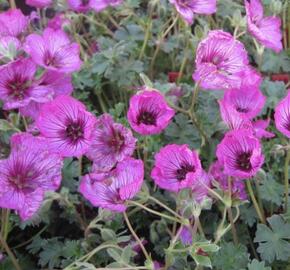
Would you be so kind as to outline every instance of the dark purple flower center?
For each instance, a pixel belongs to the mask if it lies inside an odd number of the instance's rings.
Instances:
[[[157,114],[153,112],[147,111],[141,111],[138,116],[137,119],[137,121],[138,125],[142,123],[146,125],[156,125],[157,118]]]
[[[51,54],[49,51],[45,51],[43,60],[45,65],[48,66],[58,67],[58,60],[56,56]]]
[[[244,171],[250,171],[252,168],[251,161],[250,163],[251,156],[251,152],[243,152],[245,153],[240,153],[237,157],[236,161],[236,165],[237,169]]]
[[[236,107],[236,110],[241,113],[245,113],[249,112],[249,109],[247,108]]]
[[[89,0],[81,0],[82,7],[83,6],[85,6],[89,4]]]
[[[65,132],[66,138],[70,139],[71,141],[71,142],[75,143],[79,141],[79,140],[84,138],[84,128],[81,122],[79,121],[75,122],[72,122],[67,125]]]
[[[34,185],[34,181],[39,175],[40,174],[38,170],[35,170],[34,166],[30,165],[28,166],[24,166],[23,164],[16,161],[14,165],[14,167],[10,172],[8,179],[11,185],[16,189],[21,190],[25,190],[30,191],[35,188]]]
[[[15,77],[6,84],[6,87],[9,91],[9,95],[18,100],[22,100],[24,99],[26,94],[27,94],[27,90],[28,90],[30,85],[30,81],[26,78],[24,78],[20,75],[15,75]]]
[[[118,152],[123,148],[125,143],[125,139],[123,135],[119,132],[114,130],[113,132],[113,136],[110,139],[108,143],[110,147],[115,151],[113,152]]]
[[[177,180],[181,181],[185,179],[187,174],[187,173],[192,172],[194,173],[195,171],[195,167],[193,165],[189,164],[184,164],[177,170],[176,171],[176,176]]]

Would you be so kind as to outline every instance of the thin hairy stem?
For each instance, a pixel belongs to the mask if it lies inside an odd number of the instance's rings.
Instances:
[[[150,261],[151,259],[142,242],[134,230],[130,222],[126,213],[125,211],[123,214],[123,216],[130,231],[133,236],[139,245],[147,261]]]
[[[249,193],[255,209],[260,220],[263,224],[266,224],[265,218],[262,213],[259,207],[259,205],[255,197],[251,184],[250,180],[246,180],[246,182],[247,188]]]
[[[288,208],[288,204],[289,188],[289,170],[290,154],[290,150],[287,150],[286,159],[285,158],[284,173],[284,182],[285,188],[284,186],[285,194],[285,202],[284,209],[285,213],[287,212]]]

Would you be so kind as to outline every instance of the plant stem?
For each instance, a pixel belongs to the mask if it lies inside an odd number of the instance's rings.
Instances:
[[[176,216],[177,218],[182,219],[184,218],[176,212],[170,208],[154,197],[150,196],[149,195],[149,199],[153,201],[165,209],[169,212]]]
[[[233,220],[233,216],[231,207],[230,207],[226,209],[228,210],[227,211],[229,219],[231,225],[231,229],[233,237],[234,243],[236,245],[238,245],[239,241],[238,239],[237,232],[234,221]]]
[[[2,246],[5,250],[10,258],[16,270],[21,270],[21,268],[16,258],[13,253],[10,249],[6,241],[3,237],[4,236],[0,235],[0,241]]]
[[[150,68],[150,73],[151,80],[153,77],[154,69],[154,65],[158,54],[160,50],[162,42],[164,41],[164,39],[174,26],[176,23],[179,17],[178,18],[177,14],[172,23],[162,35],[158,40],[157,42],[157,46],[155,50],[151,61]]]
[[[201,147],[202,148],[206,142],[208,142],[207,136],[205,132],[200,124],[197,119],[195,112],[195,105],[197,101],[199,91],[200,87],[199,88],[199,83],[196,83],[195,87],[193,91],[192,97],[192,101],[190,107],[187,111],[187,113],[198,130],[202,140]]]
[[[250,180],[246,180],[246,183],[248,191],[250,195],[252,201],[254,205],[256,211],[260,220],[263,224],[266,224],[265,217],[263,216],[258,204],[258,203],[255,197],[251,184]]]
[[[197,227],[199,232],[202,236],[205,236],[202,226],[201,222],[200,221],[199,217],[195,217],[195,223],[197,223]]]
[[[149,22],[147,24],[145,35],[142,47],[140,52],[139,57],[138,59],[141,60],[145,52],[146,47],[149,39],[152,26],[152,22],[151,15],[152,17],[151,11],[149,18]]]
[[[178,85],[180,82],[180,80],[182,76],[182,74],[186,65],[188,59],[187,55],[188,56],[189,43],[189,39],[187,38],[186,42],[186,46],[184,51],[184,55],[180,68],[178,77],[177,82]]]
[[[104,249],[110,248],[114,248],[122,250],[123,249],[118,246],[113,244],[107,244],[103,245],[100,245],[96,248],[91,251],[77,260],[73,262],[62,270],[69,270],[74,268],[72,268],[77,262],[86,261],[90,260],[91,256],[92,257],[98,252]]]
[[[284,170],[284,177],[285,193],[285,204],[284,209],[285,213],[287,212],[288,208],[288,204],[289,188],[289,169],[290,155],[290,151],[288,148],[285,161]]]
[[[233,218],[232,209],[231,210],[232,203],[233,202],[231,202],[229,207],[228,205],[227,209],[228,217],[231,225],[231,229],[233,237],[234,243],[236,245],[238,245],[239,241],[238,239],[237,232]],[[228,189],[230,201],[233,201],[232,200],[232,179],[229,175],[228,180]]]
[[[138,243],[145,257],[148,262],[152,260],[151,259],[142,242],[134,230],[130,222],[126,213],[125,211],[123,214],[123,215],[127,225],[131,233],[135,239]]]
[[[9,0],[10,7],[11,9],[15,9],[16,7],[16,5],[15,0]]]
[[[145,210],[151,213],[156,215],[167,219],[173,221],[175,221],[181,224],[183,224],[185,223],[181,220],[177,218],[171,216],[165,215],[167,214],[160,213],[145,206],[135,201],[128,201],[129,205],[131,203],[132,205],[137,206],[144,209]]]

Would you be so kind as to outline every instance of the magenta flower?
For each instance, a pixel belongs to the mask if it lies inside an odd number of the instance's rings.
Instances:
[[[243,69],[243,70],[236,74],[241,78],[242,78],[241,87],[239,88],[252,88],[250,87],[260,88],[260,86],[262,82],[263,79],[260,73],[256,70],[250,66],[248,66]]]
[[[94,11],[99,12],[110,6],[116,6],[122,3],[124,1],[122,0],[68,0],[68,4],[71,9],[78,12],[86,12],[90,10],[91,9],[96,10]]]
[[[180,237],[179,237],[181,241],[184,246],[192,245],[193,241],[193,237],[192,233],[189,229],[188,227],[184,226],[182,226],[181,230]]]
[[[47,7],[52,4],[52,0],[26,0],[26,4],[37,8],[42,8]]]
[[[260,139],[265,138],[271,138],[275,137],[275,134],[271,132],[265,130],[269,126],[270,120],[271,119],[264,120],[260,119],[262,120],[258,120],[252,123],[254,131],[255,136]]]
[[[217,184],[220,189],[226,192],[229,192],[228,179],[229,176],[225,174],[223,165],[218,161],[215,161],[210,167],[209,172],[212,176],[216,182],[211,182]],[[247,194],[245,188],[244,181],[240,179],[236,178],[232,178],[231,189],[231,191],[232,197],[237,198],[241,200],[247,200]]]
[[[26,30],[29,22],[29,18],[23,15],[23,14],[20,9],[11,9],[7,11],[0,14],[0,36],[8,36],[17,37]]]
[[[54,98],[60,95],[69,95],[71,94],[73,90],[73,86],[71,80],[71,75],[67,74],[60,73],[55,71],[47,71],[41,78],[38,82],[37,81],[38,86],[45,87],[52,89],[52,97]],[[20,113],[24,116],[30,117],[35,120],[36,120],[40,111],[41,107],[44,104],[34,101],[32,101],[26,106],[20,108]]]
[[[94,138],[89,150],[86,154],[90,159],[94,161],[94,171],[105,171],[109,170],[114,167],[116,163],[121,161],[133,154],[135,148],[136,140],[133,136],[131,130],[127,129],[122,125],[118,123],[114,123],[113,118],[108,114],[104,114],[98,118],[97,121]]]
[[[266,97],[264,96],[263,95],[259,89],[254,87],[244,87],[242,88],[229,90],[225,92],[224,97],[222,101],[225,106],[231,106],[242,116],[246,118],[251,119],[255,117],[260,113],[263,108],[266,101]]]
[[[282,33],[280,28],[281,26],[281,18],[273,16],[269,17],[263,17],[263,8],[262,4],[260,0],[245,0],[246,13],[247,17],[247,23],[248,31],[264,46],[273,50],[278,53],[282,50]]]
[[[242,43],[232,37],[229,33],[219,30],[209,31],[207,38],[200,42],[197,49],[196,58],[196,69],[193,75],[193,79],[199,83],[204,89],[223,89],[225,90],[235,88],[240,88],[243,79],[239,74],[248,66],[248,60],[247,53]]]
[[[36,65],[29,59],[22,59],[5,66],[1,69],[0,76],[0,97],[4,102],[4,109],[6,110],[18,108],[26,106],[31,102],[34,101],[42,103],[51,100],[53,91],[50,87],[37,85],[34,81],[34,76],[36,72]]]
[[[194,14],[212,14],[216,12],[216,0],[169,0],[171,4],[173,4],[178,12],[182,17],[188,24],[192,24],[194,19]]]
[[[69,96],[60,95],[52,101],[47,103],[42,106],[36,122],[36,125],[42,136],[46,137],[52,150],[60,154],[65,157],[73,156],[78,157],[86,153],[93,142],[96,119],[91,113],[87,112],[85,106],[80,102]]]
[[[5,160],[0,160],[0,181],[1,185],[0,200],[0,207],[17,210],[22,220],[27,220],[39,209],[43,200],[45,191],[51,190],[55,190],[59,187],[61,179],[62,160],[59,155],[50,152],[46,139],[38,137],[34,137],[26,132],[12,136],[11,143],[12,150],[9,157]]]
[[[260,142],[252,133],[245,129],[239,130],[234,130],[227,133],[221,142],[217,147],[217,151],[216,153],[218,160],[224,167],[224,171],[227,175],[243,179],[252,178],[250,177],[254,176],[261,167],[263,163],[264,159]]]
[[[70,20],[66,18],[64,13],[60,13],[62,14],[58,14],[48,21],[47,26],[49,28],[56,30],[62,29],[65,25],[69,25],[71,24]]]
[[[81,66],[81,61],[79,57],[79,45],[76,43],[71,43],[66,33],[61,30],[55,30],[47,27],[44,31],[42,36],[36,34],[32,34],[27,37],[24,45],[24,49],[31,57],[35,63],[41,66],[50,70],[67,73],[73,72],[79,70]]]
[[[274,116],[275,120],[275,124],[277,129],[283,134],[289,138],[290,138],[290,92],[288,92],[287,96],[279,102],[279,103],[276,107]],[[290,90],[289,88],[288,91]]]
[[[143,135],[148,135],[161,133],[168,125],[175,113],[167,104],[164,96],[155,90],[145,90],[134,95],[130,100],[130,104],[127,116],[130,124],[133,129],[137,132]]]
[[[155,163],[151,175],[157,185],[162,188],[168,190],[172,191],[177,192],[182,189],[187,188],[192,188],[194,184],[201,175],[202,171],[201,164],[198,155],[195,151],[190,150],[187,145],[179,145],[173,144],[163,147],[155,156]]]
[[[205,197],[206,199],[208,192],[209,187],[210,189],[211,182],[212,180],[211,175],[208,174],[204,171],[202,171],[201,175],[193,182],[192,189],[192,198],[198,203],[202,202]]]
[[[108,173],[104,174],[93,173],[85,175],[82,179],[80,185],[79,190],[85,198],[91,202],[95,206],[100,207],[114,211],[123,212],[127,209],[125,204],[126,200],[132,199],[139,191],[142,185],[144,176],[144,166],[142,160],[136,160],[132,158],[128,158],[118,163],[114,170]]]
[[[250,119],[244,117],[244,115],[240,114],[233,105],[228,103],[223,100],[219,100],[218,102],[219,104],[221,116],[222,120],[224,121],[228,128],[233,130],[240,129],[248,129],[250,133],[253,129],[252,124]]]

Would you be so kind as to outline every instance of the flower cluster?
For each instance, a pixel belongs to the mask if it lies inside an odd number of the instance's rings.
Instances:
[[[0,179],[3,189],[0,195],[0,206],[17,210],[23,220],[31,217],[41,205],[46,190],[57,190],[60,184],[63,159],[67,157],[80,158],[85,155],[91,162],[91,171],[82,177],[79,190],[93,205],[121,212],[126,210],[126,200],[131,199],[141,188],[144,176],[144,166],[141,160],[133,158],[137,140],[129,128],[115,122],[111,115],[105,114],[97,117],[86,109],[85,105],[71,96],[73,90],[71,74],[81,69],[80,46],[62,28],[63,23],[69,23],[61,14],[57,14],[39,34],[31,32],[31,18],[24,16],[19,9],[12,9],[0,14],[0,38],[1,52],[0,95],[4,110],[18,109],[21,115],[30,118],[33,134],[23,133],[13,136],[11,140],[11,152],[9,157],[1,162]],[[209,189],[214,186],[226,191],[230,188],[228,179],[232,180],[231,195],[242,200],[246,199],[243,180],[253,177],[262,166],[264,160],[260,139],[265,138],[272,138],[274,134],[266,130],[270,120],[256,119],[264,107],[266,100],[260,89],[262,77],[250,64],[247,52],[243,44],[230,34],[221,30],[211,30],[199,44],[196,51],[195,70],[192,76],[198,87],[208,90],[224,90],[223,98],[218,101],[222,118],[229,130],[218,145],[216,153],[217,159],[210,167],[208,173],[204,170],[197,151],[190,149],[188,145],[169,144],[163,147],[155,155],[155,162],[150,175],[158,187],[174,192],[186,189],[191,191],[193,200],[199,203],[206,197]],[[133,130],[141,135],[150,135],[159,134],[168,126],[176,112],[168,104],[163,94],[157,90],[145,87],[140,91],[131,97],[127,116],[128,122]],[[263,8],[259,0],[244,1],[249,31],[262,45],[277,51],[281,50],[280,20],[275,17],[263,17]],[[189,24],[193,24],[194,14],[213,14],[216,10],[216,0],[197,1],[169,0],[180,14]],[[110,6],[118,6],[123,1],[103,0],[67,0],[70,9],[79,12],[85,12],[92,10],[99,12]],[[290,95],[286,96],[276,108],[275,117],[277,129],[290,138]],[[47,7],[52,4],[52,0],[26,0],[26,4],[39,8]]]

